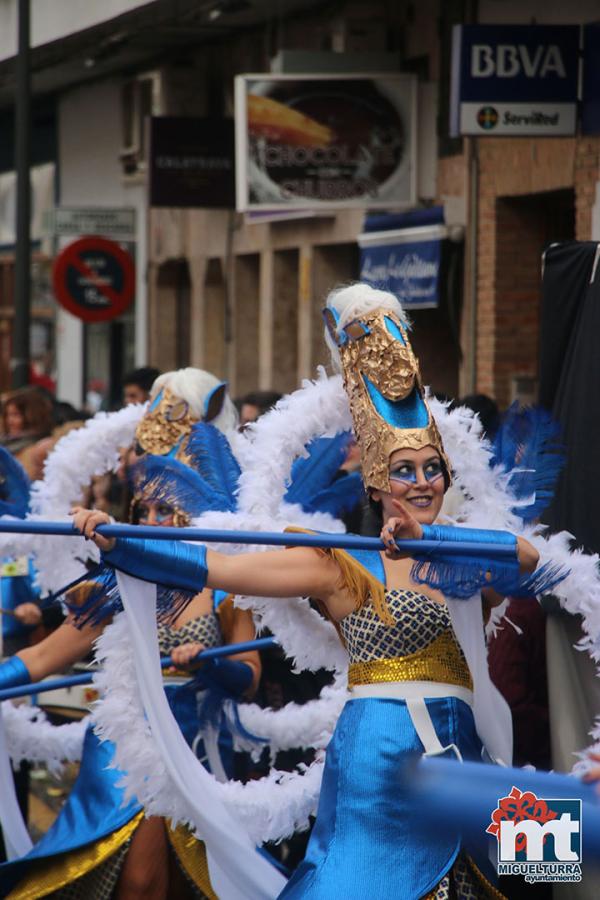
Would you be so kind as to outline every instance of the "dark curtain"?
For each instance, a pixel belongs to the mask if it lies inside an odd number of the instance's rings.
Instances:
[[[566,465],[558,483],[554,500],[544,518],[554,531],[567,530],[575,536],[577,544],[593,552],[600,552],[600,480],[598,473],[600,454],[600,246],[595,242],[570,241],[550,246],[546,251],[542,285],[542,302],[540,340],[540,404],[551,411],[560,424],[567,457]]]

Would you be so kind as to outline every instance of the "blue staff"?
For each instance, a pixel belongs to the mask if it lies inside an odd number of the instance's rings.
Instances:
[[[290,532],[260,532],[166,526],[146,526],[122,524],[98,525],[97,533],[107,538],[119,538],[123,537],[140,539],[196,541],[206,543],[233,543],[291,547],[295,546],[378,551],[384,549],[385,545],[379,538],[342,534],[309,534]],[[439,553],[501,560],[514,558],[515,554],[514,544],[502,543],[494,539],[495,532],[489,532],[490,540],[484,542],[463,540],[441,539],[401,540],[397,542],[399,549],[407,554],[434,555]],[[49,521],[0,519],[0,533],[18,533],[65,536],[81,536],[71,523]]]
[[[436,829],[448,826],[474,836],[482,836],[491,822],[492,812],[496,809],[500,798],[508,796],[515,785],[522,792],[531,791],[540,799],[578,799],[582,801],[582,842],[584,858],[600,859],[600,798],[595,787],[581,782],[578,778],[563,774],[470,762],[459,763],[456,759],[426,757],[419,760],[414,771],[408,767],[406,783],[418,803],[419,815],[429,820]]]
[[[92,683],[94,674],[90,672],[77,675],[27,684],[5,689],[0,691],[0,702],[2,701],[35,694]],[[221,658],[251,650],[261,650],[275,645],[275,639],[268,637],[240,643],[205,649],[194,657],[193,662],[205,662],[209,660]],[[162,668],[174,666],[171,656],[161,657],[161,664]]]

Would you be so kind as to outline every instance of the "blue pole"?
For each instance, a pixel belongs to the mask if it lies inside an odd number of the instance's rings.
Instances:
[[[94,673],[90,672],[26,685],[0,690],[0,701],[71,687],[92,683]],[[268,637],[245,642],[206,649],[200,652],[193,660],[202,662],[212,659],[220,658],[244,652],[250,650],[259,650],[268,648],[275,645],[275,639]],[[161,664],[162,668],[174,666],[171,656],[161,657]]]
[[[289,547],[298,546],[321,548],[335,548],[378,551],[384,549],[384,544],[379,538],[342,534],[309,534],[299,533],[235,531],[231,530],[114,524],[98,526],[97,533],[105,537],[162,540],[182,540],[203,542],[236,543]],[[474,555],[488,559],[515,558],[515,547],[509,544],[443,541],[431,540],[402,540],[397,542],[399,549],[408,554],[417,553],[421,555],[441,551],[458,555]],[[80,534],[71,523],[33,520],[20,520],[0,519],[0,533],[30,533],[44,535],[75,536]]]
[[[501,798],[509,795],[514,785],[522,792],[531,791],[540,799],[548,800],[569,799],[582,800],[581,836],[585,858],[600,859],[600,797],[595,786],[581,782],[578,778],[566,774],[470,762],[460,762],[455,759],[430,757],[420,759],[416,766],[406,765],[405,783],[417,805],[420,817],[431,824],[433,830],[448,827],[476,836],[482,836],[491,822],[491,816]]]

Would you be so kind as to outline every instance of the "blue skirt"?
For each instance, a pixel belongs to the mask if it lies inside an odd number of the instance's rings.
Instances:
[[[124,828],[143,808],[135,798],[125,802],[125,790],[120,784],[124,774],[114,766],[114,744],[109,741],[99,741],[90,724],[85,733],[79,774],[69,795],[53,825],[24,857],[0,865],[0,898],[6,896],[28,872],[31,866],[93,844]],[[165,689],[170,706],[187,741],[191,745],[198,731],[196,691],[186,685],[177,686],[167,685]]]
[[[368,897],[384,900],[417,900],[433,889],[453,865],[461,846],[460,833],[425,826],[420,822],[418,809],[405,791],[403,762],[411,755],[419,756],[423,749],[403,700],[376,698],[357,698],[346,703],[328,748],[317,817],[304,860],[297,869],[280,896],[286,900],[340,900],[363,900]],[[425,701],[442,745],[456,744],[464,759],[480,760],[482,746],[476,733],[472,712],[467,704],[455,698],[439,698]],[[482,863],[486,850],[486,839],[483,835],[480,847],[467,849]]]

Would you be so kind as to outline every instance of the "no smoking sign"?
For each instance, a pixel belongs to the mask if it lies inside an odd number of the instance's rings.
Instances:
[[[103,237],[91,236],[82,238],[67,246],[56,258],[53,269],[53,287],[57,301],[72,314],[87,322],[101,322],[110,320],[120,315],[131,303],[135,290],[135,268],[131,255],[115,242]]]

